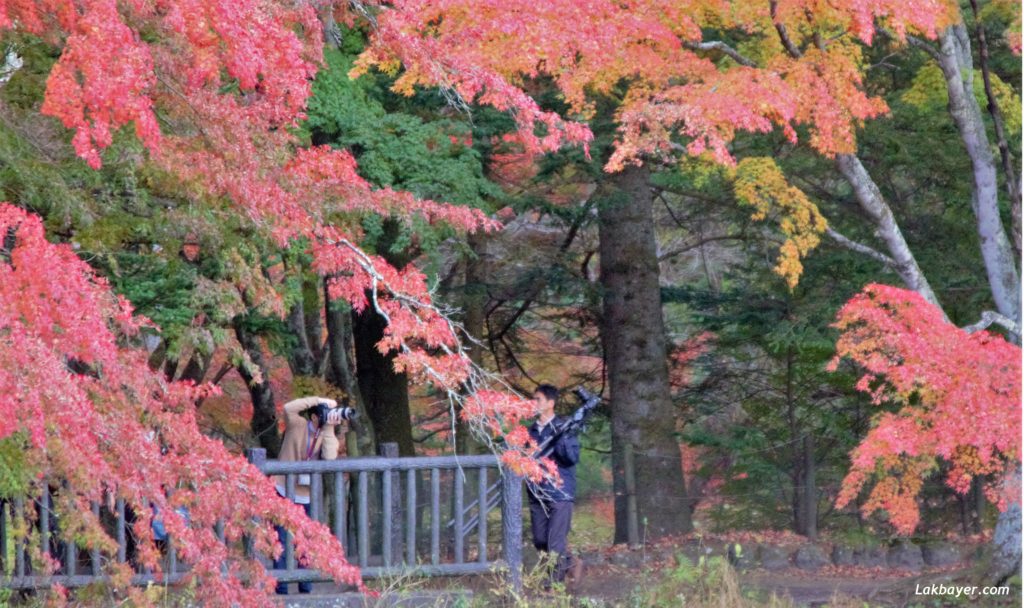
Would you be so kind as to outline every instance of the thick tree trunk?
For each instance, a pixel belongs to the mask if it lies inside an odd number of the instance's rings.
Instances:
[[[970,0],[975,22],[975,32],[978,40],[979,62],[983,78],[987,102],[987,109],[992,119],[997,145],[1000,151],[1005,183],[1011,207],[1011,231],[1015,252],[1019,259],[1021,252],[1021,196],[1020,181],[1016,170],[1015,163],[1008,144],[1005,123],[992,86],[989,51],[986,32],[980,13],[977,0]]]
[[[377,343],[383,338],[386,321],[371,306],[359,314],[353,313],[353,330],[358,384],[366,412],[372,422],[377,445],[389,442],[398,443],[400,456],[414,456],[407,374],[396,373],[393,366],[394,354],[382,355],[377,348]]]
[[[1021,325],[1021,288],[1016,256],[1000,217],[998,197],[997,169],[980,107],[974,95],[973,82],[974,65],[966,26],[962,21],[943,32],[939,38],[939,50],[935,56],[946,81],[950,112],[972,164],[973,191],[972,199],[981,250],[993,299],[998,312]],[[993,541],[994,562],[992,571],[993,579],[1001,580],[1020,569],[1021,561],[1021,505],[1018,497],[999,516]],[[1014,475],[1019,488],[1020,474],[1019,467]],[[1019,344],[1020,336],[1013,336]]]
[[[260,369],[262,380],[257,383],[253,374],[242,365],[236,366],[249,391],[253,407],[253,414],[250,426],[253,434],[260,447],[266,448],[269,458],[276,458],[280,449],[281,437],[278,427],[274,395],[269,379],[269,372],[258,337],[245,328],[241,318],[236,318],[233,323],[236,336],[240,344],[252,361]]]
[[[325,317],[327,333],[327,342],[325,355],[328,365],[328,380],[343,391],[349,397],[351,405],[359,412],[358,417],[350,422],[350,429],[356,433],[357,445],[347,445],[350,455],[354,449],[360,454],[372,454],[376,452],[373,436],[372,424],[367,414],[356,376],[352,355],[354,351],[352,331],[352,315],[350,307],[345,303],[340,301],[330,302],[326,281],[324,287]]]
[[[885,244],[890,256],[896,264],[894,268],[907,288],[917,292],[928,301],[941,309],[941,305],[910,249],[888,204],[885,200],[879,188],[856,155],[845,154],[836,156],[836,165],[839,171],[852,186],[856,200],[875,226],[879,237]]]
[[[692,531],[691,502],[687,497],[679,444],[675,434],[675,412],[670,397],[666,349],[652,208],[652,198],[646,168],[631,167],[609,178],[610,191],[599,209],[601,283],[604,291],[601,336],[606,361],[610,391],[616,524],[615,542],[627,542],[626,503],[623,472],[623,447],[627,442],[634,446],[639,517],[646,522],[647,539]]]
[[[468,240],[472,254],[466,261],[464,295],[463,299],[464,313],[464,327],[467,334],[476,340],[468,343],[468,355],[473,364],[481,366],[483,357],[482,341],[484,337],[487,295],[486,280],[486,266],[483,256],[483,234],[470,234]],[[467,425],[462,419],[461,412],[457,412],[455,445],[458,454],[473,454],[481,450],[478,442],[474,440]]]
[[[293,376],[314,376],[316,371],[315,358],[310,346],[306,331],[306,323],[304,307],[304,302],[300,300],[292,305],[287,318],[287,325],[289,330],[291,345],[289,352],[288,361]]]
[[[1021,503],[1019,499],[1021,483],[1021,470],[1019,466],[1008,474],[1005,483],[1008,488],[1017,488],[1011,495],[1017,500],[1012,500],[1005,511],[1001,512],[998,518],[992,541],[993,557],[992,566],[989,570],[989,579],[996,584],[1002,584],[1009,578],[1019,573],[1021,568],[1022,528],[1022,516]]]
[[[307,342],[313,361],[314,375],[318,377],[323,376],[326,370],[325,350],[323,330],[323,320],[321,316],[322,306],[320,294],[320,278],[314,275],[305,279],[303,283],[303,296],[305,331]]]
[[[972,202],[977,221],[977,227],[981,250],[994,302],[999,313],[1021,324],[1020,294],[1020,280],[1016,265],[1016,257],[999,213],[997,170],[981,109],[973,92],[973,64],[968,33],[963,22],[949,28],[940,35],[937,59],[946,81],[950,112],[972,164],[973,191]]]
[[[969,505],[970,523],[970,527],[971,533],[980,534],[983,530],[983,517],[985,512],[986,502],[986,498],[983,489],[983,477],[977,476],[972,480],[971,491],[971,497],[973,504]]]

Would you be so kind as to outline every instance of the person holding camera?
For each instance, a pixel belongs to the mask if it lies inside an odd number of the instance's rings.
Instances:
[[[278,459],[282,461],[327,460],[336,459],[339,449],[339,441],[336,434],[336,426],[354,416],[354,410],[345,406],[339,407],[336,400],[315,396],[292,400],[284,405],[285,430]],[[304,507],[307,517],[311,513],[310,474],[298,475],[293,500]],[[281,475],[273,477],[279,495],[287,498],[286,476]],[[284,550],[274,561],[274,569],[286,568]],[[312,592],[312,582],[299,582],[299,593],[307,594]],[[278,537],[283,547],[288,539],[284,528],[277,526]],[[277,594],[284,595],[288,593],[287,583],[278,582],[275,590]],[[301,560],[298,567],[305,567]]]
[[[572,512],[575,498],[576,480],[575,467],[580,457],[580,444],[575,430],[556,435],[568,419],[555,415],[555,407],[559,394],[558,389],[550,384],[540,384],[535,391],[533,397],[538,418],[528,429],[531,439],[538,445],[548,444],[539,457],[549,456],[556,463],[561,483],[560,487],[548,480],[538,483],[532,482],[528,484],[532,534],[534,546],[538,551],[556,554],[557,558],[552,576],[553,581],[562,582],[572,566],[573,579],[579,579],[580,562],[571,558],[567,545],[567,537],[571,527]]]

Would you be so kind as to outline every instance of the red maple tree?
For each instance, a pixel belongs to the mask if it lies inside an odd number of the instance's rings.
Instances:
[[[986,330],[970,334],[946,321],[942,312],[915,292],[874,283],[848,302],[838,313],[836,327],[842,331],[831,367],[835,369],[843,358],[853,361],[865,371],[856,388],[870,394],[875,404],[892,403],[899,409],[878,414],[872,429],[852,454],[852,465],[837,501],[839,508],[851,503],[870,480],[876,481],[861,509],[867,514],[883,508],[900,534],[911,534],[920,519],[916,499],[926,474],[936,469],[938,458],[952,464],[945,482],[958,493],[967,493],[974,476],[990,476],[994,480],[985,491],[1002,508],[1020,496],[1015,473],[1021,454],[1021,348]]]
[[[326,527],[307,518],[300,507],[280,498],[263,473],[197,429],[194,401],[206,389],[186,383],[169,383],[148,368],[145,350],[134,346],[148,321],[133,314],[130,303],[112,293],[106,281],[96,275],[68,246],[48,243],[40,219],[8,204],[0,204],[0,387],[0,440],[14,443],[23,452],[25,492],[32,499],[52,491],[53,510],[61,516],[60,535],[108,557],[116,556],[118,547],[92,512],[91,503],[113,508],[118,499],[137,516],[132,531],[137,540],[137,562],[160,573],[160,559],[150,523],[158,510],[181,558],[192,567],[187,577],[203,581],[196,587],[197,599],[208,606],[273,606],[266,594],[274,585],[258,560],[244,556],[242,536],[251,537],[255,550],[266,555],[280,548],[273,525],[282,524],[294,532],[297,553],[308,557],[310,564],[341,582],[358,583],[359,569],[346,564],[341,546]],[[133,571],[129,564],[103,560],[114,587],[140,605],[148,605],[147,596],[129,586]],[[58,565],[46,563],[34,543],[34,557],[48,569]],[[214,530],[220,521],[226,542],[220,542]],[[35,517],[33,508],[20,516]],[[187,520],[176,510],[187,509]]]
[[[409,194],[374,188],[358,176],[351,154],[325,147],[300,150],[292,130],[299,123],[321,55],[321,26],[313,4],[254,0],[211,2],[196,0],[0,0],[0,29],[35,36],[61,50],[51,71],[41,111],[72,129],[74,150],[91,166],[98,167],[118,131],[130,127],[148,151],[148,161],[180,179],[180,194],[199,204],[229,202],[283,245],[301,237],[310,241],[317,269],[330,277],[330,294],[348,299],[357,310],[371,304],[390,321],[381,350],[400,350],[396,365],[457,398],[473,371],[461,347],[457,328],[432,304],[425,276],[412,265],[400,271],[359,249],[361,215],[369,213],[447,223],[459,230],[491,230],[498,226],[478,211],[420,200]],[[268,605],[269,580],[258,562],[242,554],[238,540],[247,534],[264,555],[278,547],[271,525],[279,522],[295,534],[297,555],[340,582],[358,581],[358,570],[346,564],[341,546],[324,527],[309,521],[300,508],[279,497],[264,475],[197,430],[193,402],[206,388],[167,382],[148,370],[133,337],[145,323],[66,247],[46,243],[40,219],[6,204],[0,210],[0,234],[5,237],[0,263],[0,441],[18,441],[33,477],[24,492],[29,500],[38,499],[53,482],[63,537],[112,556],[116,546],[92,515],[88,504],[123,500],[139,517],[135,527],[141,564],[160,572],[149,523],[158,508],[192,579],[201,579],[199,600],[210,605]],[[148,599],[128,589],[130,568],[108,559],[113,585],[144,605]],[[222,521],[227,544],[217,541],[213,526]],[[176,514],[177,506],[188,508],[188,521]]]

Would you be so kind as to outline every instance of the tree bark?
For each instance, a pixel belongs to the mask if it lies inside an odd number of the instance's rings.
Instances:
[[[993,549],[993,562],[989,572],[989,579],[996,584],[1002,584],[1009,578],[1019,573],[1021,565],[1022,527],[1022,514],[1020,498],[1021,470],[1019,464],[1014,470],[1008,473],[1004,485],[1004,489],[1008,487],[1018,489],[1011,494],[1017,500],[1012,500],[1005,511],[1000,513],[997,522],[992,541]]]
[[[804,436],[803,447],[804,462],[803,471],[802,495],[803,529],[802,533],[808,538],[813,540],[817,538],[817,507],[816,466],[814,453],[815,449],[813,436],[809,433]]]
[[[983,477],[977,475],[972,481],[970,495],[973,505],[969,505],[970,525],[970,533],[979,534],[983,531],[983,518],[986,504],[986,500],[983,488]]]
[[[950,112],[971,161],[973,183],[972,204],[976,219],[981,251],[993,299],[998,312],[1021,325],[1020,284],[1016,255],[1005,230],[999,212],[997,171],[981,110],[973,91],[973,59],[966,25],[962,21],[943,32],[939,38],[939,51],[934,55],[946,81]],[[999,581],[1018,571],[1021,564],[1021,505],[1018,491],[1004,512],[999,515],[993,541],[994,565],[991,578]],[[1013,475],[1019,489],[1021,475],[1019,466]],[[1021,335],[1013,337],[1019,345]]]
[[[288,358],[289,366],[293,376],[314,376],[316,372],[314,355],[310,347],[306,331],[306,323],[304,307],[304,303],[301,299],[292,305],[287,318],[287,324],[292,342]]]
[[[383,355],[377,350],[377,344],[383,337],[387,321],[371,307],[367,307],[361,314],[353,312],[352,319],[358,385],[366,412],[372,422],[377,445],[390,442],[398,443],[400,456],[414,456],[414,446],[410,413],[407,375],[394,370],[394,353]]]
[[[345,440],[349,454],[373,454],[376,450],[373,437],[372,424],[368,418],[356,376],[352,356],[354,352],[352,330],[352,316],[350,307],[344,302],[330,300],[326,280],[324,286],[325,317],[327,333],[327,340],[325,356],[328,366],[327,380],[340,389],[349,397],[350,403],[358,412],[357,417],[350,421],[349,428],[354,434],[355,441]]]
[[[691,502],[687,497],[679,444],[675,434],[675,411],[671,401],[652,207],[652,197],[646,168],[631,167],[607,179],[609,191],[599,208],[601,283],[604,291],[601,333],[610,390],[616,525],[615,542],[627,542],[627,526],[622,447],[628,442],[635,447],[639,517],[644,521],[647,540],[692,531]]]
[[[303,280],[303,297],[305,332],[306,339],[313,361],[314,376],[322,377],[326,370],[325,350],[323,330],[323,324],[320,291],[320,277],[313,275]]]
[[[237,317],[233,323],[236,336],[240,344],[254,364],[260,369],[262,379],[257,383],[255,377],[244,365],[238,365],[237,369],[249,391],[253,407],[253,414],[250,426],[253,434],[260,447],[266,448],[268,458],[276,458],[280,449],[281,437],[278,427],[274,394],[269,379],[269,372],[258,337],[245,328],[243,318]]]
[[[857,156],[849,153],[836,156],[836,167],[852,187],[856,200],[875,226],[879,237],[885,244],[890,256],[896,263],[893,269],[908,288],[917,292],[928,301],[941,309],[942,307],[909,247],[889,206],[878,187]]]
[[[486,264],[483,258],[484,249],[483,244],[484,235],[470,234],[467,241],[473,254],[466,259],[464,294],[463,300],[464,312],[464,328],[467,334],[476,340],[468,342],[468,356],[473,363],[478,366],[482,365],[483,353],[482,341],[484,337],[487,295],[486,280]],[[456,430],[455,444],[456,452],[460,454],[475,454],[481,449],[477,442],[473,439],[468,426],[461,417],[461,411],[457,411],[455,424]]]
[[[936,56],[946,82],[949,101],[949,110],[971,161],[973,183],[972,204],[976,218],[981,250],[994,302],[999,313],[1021,324],[1020,281],[1016,265],[1016,257],[999,213],[997,170],[981,110],[973,91],[973,62],[966,25],[961,22],[945,30],[939,37],[940,46]]]
[[[979,56],[979,64],[982,73],[987,102],[987,109],[992,119],[998,147],[999,148],[1007,191],[1011,208],[1011,233],[1016,254],[1019,259],[1021,252],[1021,196],[1020,181],[1007,140],[1005,123],[992,87],[988,45],[985,27],[981,19],[977,0],[970,0],[975,22],[975,32],[978,40]]]

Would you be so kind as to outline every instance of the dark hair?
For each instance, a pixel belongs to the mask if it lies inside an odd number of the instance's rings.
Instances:
[[[550,384],[541,384],[535,389],[534,393],[541,393],[545,398],[557,403],[559,394],[559,390],[554,386]]]

